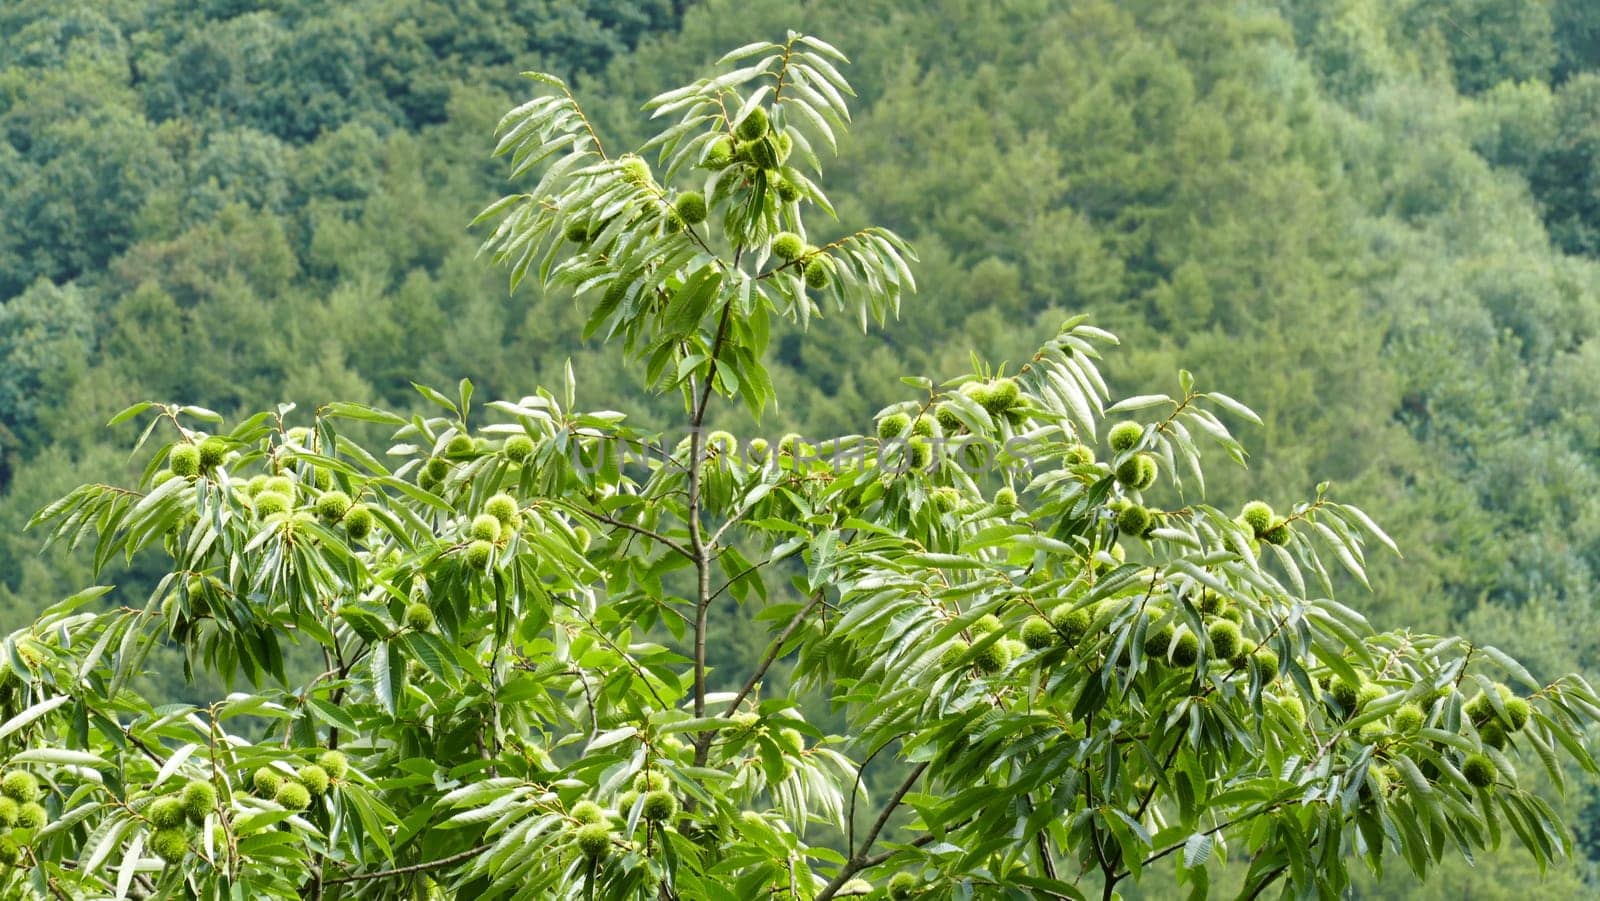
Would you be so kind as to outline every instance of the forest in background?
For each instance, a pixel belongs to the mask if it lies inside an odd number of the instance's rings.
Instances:
[[[827,172],[842,232],[876,220],[917,246],[921,287],[900,321],[865,335],[841,317],[773,338],[786,406],[758,426],[762,434],[862,432],[902,375],[951,376],[970,368],[970,353],[1015,364],[1068,313],[1084,312],[1134,345],[1107,368],[1119,391],[1165,390],[1177,364],[1257,409],[1266,426],[1238,430],[1252,453],[1254,488],[1282,506],[1330,478],[1395,536],[1406,558],[1374,561],[1372,593],[1352,584],[1343,597],[1382,625],[1456,631],[1519,655],[1539,677],[1600,669],[1600,199],[1600,6],[1581,0],[1290,0],[1201,5],[1171,1],[850,3],[363,0],[20,2],[0,8],[0,615],[8,629],[92,580],[87,555],[41,554],[27,517],[76,484],[126,473],[133,429],[103,424],[134,399],[183,400],[230,414],[286,401],[357,400],[400,409],[422,405],[409,382],[446,386],[470,376],[481,398],[523,395],[574,360],[586,406],[639,406],[638,376],[577,341],[584,318],[563,296],[507,295],[504,273],[476,261],[471,215],[505,190],[503,165],[489,158],[495,119],[528,92],[516,72],[537,67],[569,75],[610,139],[633,140],[641,101],[737,45],[795,28],[821,35],[856,57],[857,120]],[[1565,897],[1590,893],[1600,855],[1600,795],[1580,784],[1566,803],[1577,814],[1580,860],[1544,881],[1514,854],[1448,870],[1420,894],[1400,872],[1362,892],[1369,897]],[[1215,471],[1209,496],[1224,506],[1242,501],[1243,475]],[[137,601],[152,587],[138,560],[112,577]],[[176,698],[204,688],[159,684]]]

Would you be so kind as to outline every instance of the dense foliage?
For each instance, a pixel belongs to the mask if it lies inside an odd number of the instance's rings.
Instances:
[[[1301,497],[1322,477],[1376,514],[1407,555],[1402,564],[1373,558],[1374,621],[1456,631],[1515,652],[1540,679],[1600,669],[1593,620],[1600,527],[1595,176],[1600,8],[1584,0],[1404,2],[979,2],[731,3],[354,3],[23,0],[0,10],[0,603],[13,627],[90,579],[87,555],[46,554],[22,526],[35,510],[81,481],[139,473],[105,420],[141,396],[197,402],[236,417],[278,401],[346,397],[416,413],[410,380],[446,385],[465,373],[489,396],[518,396],[577,362],[591,406],[627,408],[655,427],[673,422],[671,405],[637,397],[634,374],[576,338],[584,315],[562,290],[506,302],[502,279],[472,262],[475,240],[460,227],[498,188],[506,170],[487,162],[483,136],[518,93],[515,71],[532,66],[574,76],[609,134],[639,135],[635,110],[664,82],[690,77],[725,48],[800,21],[855,51],[856,121],[828,180],[846,232],[875,217],[917,243],[923,289],[895,329],[861,338],[845,319],[813,321],[809,337],[775,322],[771,373],[785,394],[771,431],[857,431],[861,413],[897,399],[897,376],[961,371],[973,347],[993,360],[1023,360],[1069,311],[1086,310],[1129,342],[1105,375],[1124,394],[1165,391],[1178,364],[1255,406],[1266,425],[1243,431],[1251,472],[1213,471],[1209,496],[1231,508],[1252,496]],[[1385,896],[1586,895],[1590,865],[1558,871],[1545,886],[1516,859],[1483,855],[1417,891],[1403,874],[1385,880]],[[167,659],[140,684],[156,697],[211,701],[219,691]],[[1586,857],[1600,858],[1600,816],[1584,810],[1594,790],[1584,782],[1565,804]],[[139,603],[159,582],[160,561],[141,557],[115,576],[120,601]],[[730,617],[711,658],[759,653],[765,632]],[[291,658],[288,669],[310,676],[317,661]]]
[[[1112,336],[1074,316],[1012,373],[983,364],[949,380],[905,379],[912,395],[879,411],[869,434],[743,440],[705,427],[713,410],[737,401],[757,420],[781,397],[765,361],[775,321],[802,326],[828,313],[882,326],[915,288],[907,244],[876,226],[825,239],[810,229],[834,209],[816,179],[849,118],[843,55],[822,40],[793,33],[728,53],[717,72],[648,102],[660,129],[635,152],[612,152],[562,79],[533,74],[546,91],[503,117],[497,151],[529,187],[482,212],[497,224],[484,246],[520,281],[570,289],[593,334],[637,364],[651,392],[682,399],[681,429],[642,431],[623,412],[578,410],[576,382],[475,410],[470,380],[453,397],[419,386],[433,413],[408,417],[345,401],[319,406],[301,426],[287,405],[232,425],[206,408],[137,403],[112,420],[148,419],[137,485],[85,484],[37,515],[52,540],[92,546],[95,564],[159,550],[163,575],[144,601],[95,610],[107,588],[81,591],[7,639],[1,738],[14,750],[0,784],[4,877],[41,895],[233,898],[481,897],[798,898],[1038,895],[1111,898],[1159,865],[1201,895],[1231,857],[1243,897],[1344,893],[1353,856],[1376,871],[1392,856],[1422,878],[1442,859],[1515,841],[1542,865],[1570,851],[1569,833],[1509,752],[1529,749],[1558,784],[1564,755],[1595,771],[1583,742],[1600,702],[1580,674],[1542,682],[1496,647],[1406,631],[1375,633],[1360,612],[1334,600],[1336,566],[1364,583],[1366,542],[1394,543],[1364,512],[1330,498],[1325,484],[1281,513],[1255,500],[1233,515],[1204,502],[1203,447],[1245,460],[1224,419],[1260,422],[1245,405],[1178,372],[1179,393],[1109,399],[1096,363]],[[203,706],[153,703],[133,682],[163,642],[180,649],[187,665],[252,687]],[[713,619],[756,617],[771,631],[761,652],[712,667]],[[292,648],[321,659],[314,676],[289,676]],[[895,774],[886,793],[863,785],[873,765]],[[358,439],[372,425],[392,431],[379,445]],[[768,679],[780,657],[793,660],[789,679]],[[806,715],[830,709],[837,731]]]

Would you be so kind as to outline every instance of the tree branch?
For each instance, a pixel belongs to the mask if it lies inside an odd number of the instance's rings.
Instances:
[[[771,642],[763,659],[725,709],[725,716],[732,715],[753,691],[781,654],[782,647],[809,615],[822,602],[822,595],[820,591],[813,595],[809,603],[794,615],[777,637]],[[697,759],[703,764],[716,733],[708,730],[700,734],[695,741]]]
[[[854,851],[851,857],[834,877],[816,897],[815,901],[828,901],[859,871],[882,861],[873,857],[868,857],[866,853],[872,846],[905,797],[920,779],[931,763],[924,761],[915,767],[892,795],[863,839],[860,849]],[[886,854],[882,860],[888,859]]]
[[[1058,876],[1050,845],[1047,829],[1042,828],[1035,834],[1036,848],[1039,858],[1042,875],[1051,880],[1058,880]],[[1030,796],[1029,801],[1030,807],[1034,807]]]
[[[436,860],[385,870],[354,874],[337,878],[324,880],[326,886],[379,879],[442,868],[467,860],[487,850],[491,845],[483,845]]]
[[[1235,817],[1199,833],[1203,835],[1213,835],[1226,829],[1257,816],[1270,812],[1290,802],[1293,798],[1281,798],[1254,810]],[[1187,837],[1185,841],[1176,843],[1158,852],[1153,853],[1145,858],[1141,866],[1147,866],[1183,848],[1187,842]]]
[[[716,376],[716,364],[725,339],[733,308],[731,299],[724,304],[709,356],[705,379],[691,417],[691,443],[687,517],[698,584],[694,637],[694,715],[698,718],[705,717],[706,677],[706,647],[709,612],[712,596],[710,558],[701,525],[701,473],[705,447],[703,426]],[[697,746],[695,766],[704,765],[709,742]]]
[[[1271,884],[1284,875],[1287,869],[1287,865],[1282,865],[1266,874],[1250,893],[1243,897],[1243,901],[1253,901],[1261,895]]]
[[[743,701],[753,690],[780,656],[783,645],[822,601],[822,592],[814,593],[808,604],[795,614],[771,644],[764,658],[747,680],[744,686],[730,703],[727,709],[728,714],[735,712]]]
[[[662,544],[685,558],[691,560],[695,559],[694,554],[680,543],[654,530],[625,521],[596,511],[584,510],[583,513],[609,525],[627,530]]]

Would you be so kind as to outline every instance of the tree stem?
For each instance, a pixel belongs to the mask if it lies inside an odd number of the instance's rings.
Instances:
[[[1041,873],[1046,879],[1057,880],[1058,876],[1050,845],[1049,837],[1046,830],[1042,828],[1034,835]],[[1029,803],[1031,809],[1034,805],[1030,796]]]
[[[701,519],[702,467],[705,451],[703,427],[715,381],[717,359],[725,339],[733,307],[730,298],[724,305],[708,359],[705,377],[692,411],[690,427],[691,431],[690,470],[688,476],[688,526],[698,583],[694,637],[694,715],[698,718],[705,717],[707,636],[712,595],[711,580],[712,559],[703,533]],[[704,765],[709,743],[703,742],[697,745],[696,766]]]
[[[435,860],[386,870],[355,874],[338,878],[322,880],[326,886],[385,878],[446,867],[466,860],[483,852],[488,846],[477,847]]]
[[[834,877],[816,897],[814,901],[828,901],[858,872],[885,859],[881,856],[869,857],[868,852],[904,798],[920,779],[929,766],[929,762],[923,761],[912,770],[890,798],[871,827],[863,838],[860,848],[854,850],[851,857]]]
[[[1266,874],[1248,895],[1244,896],[1244,901],[1253,901],[1261,895],[1271,884],[1284,875],[1287,870],[1287,865],[1283,865]]]
[[[782,647],[804,622],[809,615],[822,601],[822,593],[818,590],[804,607],[795,614],[773,641],[762,661],[752,673],[738,694],[729,704],[728,713],[732,714],[749,695],[782,653]]]

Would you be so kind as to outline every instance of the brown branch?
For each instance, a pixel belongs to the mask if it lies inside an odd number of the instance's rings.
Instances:
[[[851,857],[834,877],[816,897],[814,901],[828,901],[859,871],[875,864],[875,858],[866,855],[905,797],[920,779],[931,763],[924,761],[912,770],[890,798],[864,837],[860,849],[854,852]]]
[[[848,853],[855,855],[855,819],[856,805],[864,774],[867,768],[877,756],[889,746],[889,742],[885,742],[869,754],[857,768],[852,787],[847,815],[847,836],[846,849]],[[891,742],[904,737],[905,732],[890,739]]]
[[[560,596],[563,604],[583,621],[593,635],[622,659],[656,700],[662,710],[671,709],[656,690],[642,667],[584,612],[579,604],[567,597]]]
[[[887,851],[865,858],[861,869],[869,869],[885,862],[893,856],[898,851]],[[937,838],[931,833],[926,833],[906,843],[906,847],[923,847],[933,842]]]
[[[698,718],[705,716],[706,681],[706,646],[711,598],[711,563],[700,520],[701,508],[701,465],[705,449],[703,426],[716,377],[716,364],[727,333],[733,307],[731,299],[723,307],[708,359],[705,379],[691,417],[691,443],[689,479],[688,523],[698,583],[696,613],[694,628],[694,715]],[[703,765],[708,744],[702,744],[697,751],[695,766]]]
[[[1261,895],[1271,884],[1285,874],[1288,865],[1282,865],[1267,873],[1251,892],[1243,897],[1243,901],[1253,901]]]
[[[588,117],[581,107],[572,91],[563,83],[561,87],[563,92],[572,106],[590,137],[594,141],[596,150],[602,159],[609,159],[598,136],[593,127]]]
[[[754,689],[781,654],[781,648],[823,599],[822,592],[815,592],[808,604],[795,614],[772,643],[762,661],[727,708],[729,714],[733,713]]]
[[[761,662],[726,708],[725,715],[732,715],[753,691],[781,654],[781,648],[810,614],[824,599],[819,591],[812,596],[811,601],[794,616],[770,645]],[[696,740],[697,757],[708,751],[716,732],[708,731],[701,734]]]
[[[1059,880],[1046,828],[1042,828],[1035,834],[1036,849],[1039,856],[1042,873],[1045,877],[1051,880]],[[1028,799],[1031,808],[1035,809],[1030,795]]]
[[[789,62],[792,51],[794,39],[785,42],[783,57],[780,62],[779,69],[776,79],[776,86],[773,96],[773,106],[781,104],[781,93],[784,87],[789,68]]]
[[[1247,813],[1239,815],[1211,828],[1197,834],[1210,836],[1257,816],[1268,813],[1291,802],[1293,797],[1279,799]],[[1145,858],[1140,867],[1147,866],[1183,848],[1187,842],[1187,838],[1182,842],[1176,843],[1158,852],[1153,853]]]
[[[582,510],[581,512],[609,525],[624,529],[655,541],[667,547],[687,559],[694,560],[694,554],[680,543],[654,530],[641,526],[595,511]]]
[[[387,878],[446,867],[469,859],[487,850],[491,845],[483,845],[439,859],[386,870],[361,873],[325,880],[325,884],[333,885]]]
[[[713,601],[727,591],[733,584],[754,572],[777,561],[769,558],[750,565],[728,579],[717,589],[713,592],[710,599]],[[713,547],[714,543],[715,536],[713,536]]]

